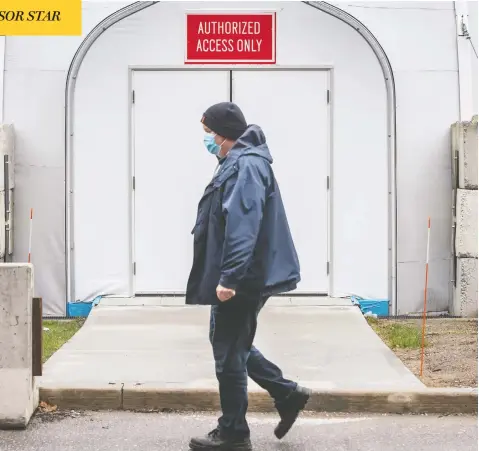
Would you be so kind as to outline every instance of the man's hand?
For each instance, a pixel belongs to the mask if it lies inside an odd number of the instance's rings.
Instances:
[[[222,287],[221,285],[218,285],[216,291],[218,299],[222,302],[225,302],[229,300],[233,297],[234,297],[236,293],[235,290]]]

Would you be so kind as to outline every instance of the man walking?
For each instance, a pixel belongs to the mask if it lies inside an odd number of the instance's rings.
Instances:
[[[248,376],[271,395],[280,416],[280,421],[274,432],[279,440],[287,434],[310,397],[311,391],[283,377],[282,370],[269,361],[253,346],[258,314],[270,296],[295,289],[300,279],[299,262],[290,231],[280,193],[271,165],[273,161],[261,128],[255,125],[248,126],[243,114],[237,105],[227,102],[211,106],[204,114],[202,120],[207,150],[218,158],[219,164],[199,203],[196,223],[194,229],[194,257],[186,295],[187,304],[211,305],[210,335],[219,387],[222,414],[215,429],[204,437],[191,439],[190,446],[191,450],[251,450],[250,432],[246,419],[248,403],[247,382]]]

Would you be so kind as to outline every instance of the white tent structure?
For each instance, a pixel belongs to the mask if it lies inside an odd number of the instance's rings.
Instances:
[[[100,295],[124,296],[182,294],[191,264],[192,240],[190,233],[195,217],[197,203],[216,165],[203,147],[200,121],[203,111],[213,103],[230,100],[239,103],[248,121],[262,126],[268,139],[302,265],[303,281],[297,291],[297,295],[356,296],[389,300],[394,314],[421,310],[428,215],[432,221],[430,301],[433,310],[447,310],[451,296],[451,165],[449,126],[456,121],[470,119],[477,107],[477,2],[363,2],[330,4],[323,2],[143,2],[127,3],[84,1],[82,37],[5,37],[0,43],[3,122],[15,127],[15,182],[14,261],[25,260],[28,252],[30,207],[35,211],[32,259],[35,266],[36,294],[43,298],[46,315],[65,316],[67,302],[91,300]],[[185,65],[185,15],[192,11],[233,11],[246,10],[276,12],[276,63],[269,65]]]

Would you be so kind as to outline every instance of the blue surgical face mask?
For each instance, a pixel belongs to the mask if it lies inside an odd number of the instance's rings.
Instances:
[[[220,145],[216,144],[215,140],[216,134],[206,133],[204,137],[204,143],[208,151],[209,152],[214,155],[218,155],[221,149]]]

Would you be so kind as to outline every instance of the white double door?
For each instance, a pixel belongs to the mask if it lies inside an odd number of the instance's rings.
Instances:
[[[294,241],[300,258],[302,280],[295,292],[307,294],[328,294],[328,192],[327,188],[329,133],[328,104],[328,73],[324,71],[276,70],[175,70],[159,71],[134,71],[133,78],[134,99],[133,110],[133,169],[135,181],[133,219],[134,290],[136,294],[183,294],[185,290],[193,256],[193,241],[191,233],[195,220],[198,202],[216,167],[217,160],[207,152],[203,143],[202,114],[212,104],[232,100],[241,107],[249,124],[256,124],[262,127],[274,160],[273,168],[280,187]]]

